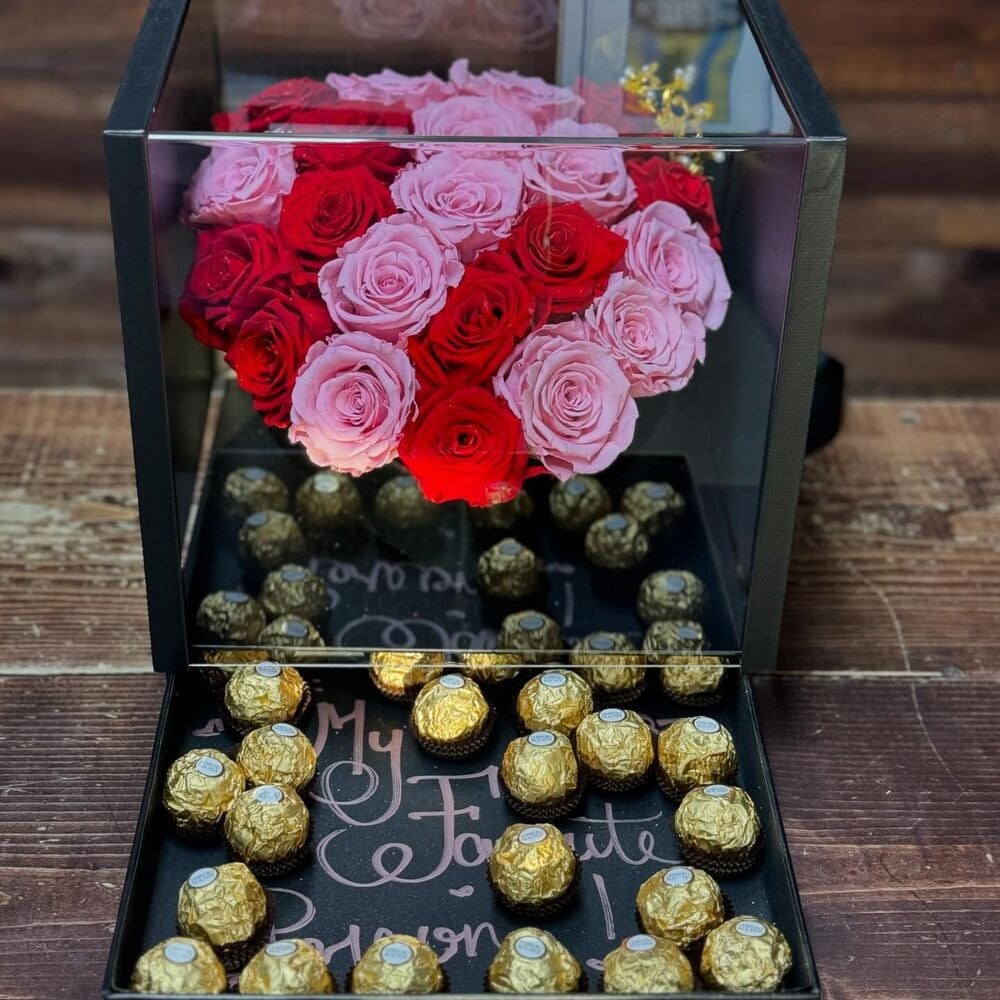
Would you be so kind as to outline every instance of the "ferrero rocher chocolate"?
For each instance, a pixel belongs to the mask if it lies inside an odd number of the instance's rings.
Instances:
[[[609,512],[612,505],[610,495],[597,478],[586,475],[575,475],[565,482],[555,483],[549,495],[549,508],[554,521],[559,528],[566,531],[581,532],[585,530],[596,520]]]
[[[428,945],[409,935],[395,934],[380,939],[371,945],[350,972],[350,992],[357,994],[425,994],[441,992],[445,984],[444,975],[437,956]]]
[[[707,655],[671,656],[659,658],[659,662],[666,664],[659,671],[660,688],[669,696],[683,703],[694,703],[710,700],[718,693],[725,674],[725,667],[720,657]]]
[[[253,730],[244,737],[237,755],[237,761],[246,773],[250,782],[255,785],[276,783],[289,785],[299,791],[305,788],[316,774],[317,756],[310,740],[296,727],[287,723],[276,723]]]
[[[369,674],[376,688],[384,695],[393,700],[405,702],[413,700],[424,685],[442,675],[447,662],[443,654],[433,651],[403,650],[379,650],[371,653],[369,660]]]
[[[354,480],[346,474],[330,471],[321,471],[308,478],[297,491],[295,498],[295,511],[302,529],[310,538],[322,543],[334,540],[339,536],[355,531],[361,523],[363,508],[361,494]]]
[[[685,510],[685,502],[682,496],[667,483],[646,481],[641,481],[627,488],[621,497],[621,510],[636,519],[650,536],[670,526]]]
[[[267,616],[262,606],[250,596],[240,591],[219,591],[207,595],[199,605],[196,618],[197,627],[215,639],[223,642],[240,643],[253,643],[267,624]]]
[[[747,870],[756,859],[761,829],[758,815],[751,797],[739,787],[722,784],[714,784],[689,790],[674,813],[674,829],[684,855],[688,860],[714,874],[732,874]]]
[[[286,564],[268,574],[265,578],[258,599],[270,616],[293,615],[316,624],[322,621],[328,611],[330,599],[327,585],[320,576],[304,567],[293,564]]]
[[[649,537],[636,520],[624,514],[614,513],[597,520],[588,529],[585,538],[585,552],[589,561],[602,568],[618,570],[628,568],[637,564],[646,556],[649,546]]]
[[[224,501],[227,512],[231,515],[244,518],[250,514],[262,510],[287,511],[289,504],[289,492],[283,481],[274,473],[259,467],[250,466],[235,470],[226,477],[223,488]]]
[[[416,697],[411,711],[410,722],[416,741],[428,752],[448,759],[468,756],[482,748],[488,738],[492,721],[492,713],[478,685],[472,680],[459,674],[447,674],[425,685]]]
[[[520,652],[526,664],[542,664],[550,661],[563,649],[563,640],[557,623],[550,617],[540,612],[532,610],[525,610],[506,616],[503,620],[497,638],[497,649],[505,652],[511,650]]]
[[[647,779],[654,760],[654,750],[651,732],[645,721],[634,712],[613,706],[588,715],[581,721],[574,734],[577,755],[590,780],[598,787],[606,791],[624,790],[638,787]]]
[[[196,749],[188,752],[173,762],[167,772],[162,796],[163,804],[179,834],[194,839],[201,839],[218,833],[220,823],[237,796],[246,788],[247,776],[241,767],[220,751],[213,749]]]
[[[647,625],[657,621],[699,618],[704,610],[705,596],[705,585],[696,575],[684,570],[665,570],[653,573],[643,580],[638,594],[638,615]]]
[[[172,937],[148,950],[138,959],[128,987],[133,992],[147,994],[216,995],[226,992],[228,983],[224,967],[210,946],[196,938]]]
[[[708,874],[700,869],[687,866],[675,866],[660,870],[645,881],[639,889],[636,904],[641,925],[647,933],[670,940],[682,949],[688,949],[702,939],[711,930],[725,920],[724,898],[717,882]]]
[[[528,731],[551,730],[565,734],[570,734],[593,709],[593,696],[590,686],[577,674],[571,671],[553,669],[531,678],[522,688],[517,697],[516,712],[521,726]]]
[[[637,934],[627,939],[604,958],[603,991],[607,993],[620,993],[637,994],[688,993],[694,989],[694,977],[690,962],[678,946],[671,941],[648,934]]]
[[[233,722],[239,728],[246,729],[295,720],[309,696],[307,684],[296,669],[266,660],[255,664],[243,664],[236,668],[226,685],[224,696],[225,708]]]
[[[226,815],[224,826],[226,839],[234,855],[259,874],[267,876],[281,874],[290,870],[302,857],[309,835],[310,817],[306,806],[294,789],[286,785],[269,784],[256,787],[239,795]]]
[[[488,860],[487,872],[490,883],[502,903],[514,912],[537,915],[555,912],[569,901],[576,884],[578,873],[578,860],[557,828],[547,823],[532,825],[517,823],[508,827],[496,841]]]
[[[226,968],[232,970],[242,965],[248,958],[266,931],[268,922],[268,905],[264,890],[244,863],[236,862],[197,869],[183,883],[178,894],[177,927],[183,935],[201,940],[213,947]]]
[[[542,729],[511,741],[504,752],[499,771],[500,779],[511,808],[520,815],[530,819],[553,819],[569,814],[578,804],[582,790],[582,783],[576,756],[570,741],[564,734]]]
[[[382,527],[390,529],[394,532],[405,532],[427,527],[434,522],[436,515],[435,505],[425,498],[414,478],[408,475],[400,475],[390,479],[379,488],[375,496],[373,509],[376,519]]]
[[[283,939],[269,944],[252,957],[239,977],[239,993],[244,994],[271,995],[322,995],[335,993],[335,984],[322,956],[313,945],[302,939]]]
[[[542,560],[531,550],[513,538],[504,538],[481,554],[477,564],[477,577],[479,586],[488,596],[509,600],[524,598],[536,592],[540,585],[543,567]]]
[[[733,739],[728,730],[714,719],[704,716],[677,719],[659,734],[657,741],[657,764],[665,791],[678,797],[695,787],[729,782],[736,773],[737,758]]]
[[[324,648],[325,644],[321,635],[311,621],[291,614],[284,614],[270,622],[260,634],[258,641],[270,649],[277,648]]]
[[[646,633],[643,642],[643,650],[652,657],[685,651],[698,652],[705,646],[705,635],[702,626],[694,620],[683,620],[660,621],[652,623]],[[659,662],[655,657],[652,662]]]
[[[487,991],[495,993],[532,994],[578,992],[582,987],[583,970],[570,952],[549,932],[533,927],[525,927],[513,931],[504,938],[489,968],[486,979]]]
[[[488,651],[470,651],[459,654],[459,658],[462,664],[461,672],[481,684],[497,684],[513,679],[522,671],[523,657],[515,652],[500,653]]]
[[[641,692],[646,682],[645,657],[636,650],[634,646],[624,634],[615,632],[595,632],[586,636],[575,644],[570,654],[570,662],[591,686],[602,702],[631,700]]]
[[[477,507],[471,508],[471,516],[473,523],[479,527],[504,531],[509,530],[517,521],[529,518],[534,510],[534,501],[528,493],[522,490],[511,500],[486,507]]]
[[[743,915],[734,917],[708,933],[703,946],[700,965],[701,977],[709,988],[734,992],[768,992],[777,990],[792,964],[791,952],[785,937],[777,927],[762,918]]]
[[[242,559],[252,565],[268,571],[278,568],[283,564],[300,560],[306,553],[305,542],[298,524],[289,513],[264,510],[250,514],[244,521],[238,533],[239,551]]]

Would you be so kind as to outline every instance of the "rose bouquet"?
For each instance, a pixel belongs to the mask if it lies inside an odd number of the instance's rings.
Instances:
[[[510,500],[528,477],[545,471],[559,478],[604,470],[631,443],[638,414],[636,398],[682,389],[705,356],[705,334],[724,321],[731,292],[719,254],[720,232],[708,179],[665,153],[627,154],[613,143],[617,128],[594,115],[625,103],[587,83],[574,90],[502,70],[473,74],[460,59],[445,81],[430,73],[415,78],[392,72],[282,81],[212,121],[218,131],[288,133],[288,142],[231,137],[214,145],[194,175],[185,199],[184,222],[197,231],[194,259],[179,306],[198,340],[221,352],[266,425],[285,429],[317,465],[356,476],[400,459],[433,502],[461,499],[479,506]],[[358,141],[319,144],[293,138],[301,130],[358,131]],[[480,137],[476,144],[407,141],[406,136]]]

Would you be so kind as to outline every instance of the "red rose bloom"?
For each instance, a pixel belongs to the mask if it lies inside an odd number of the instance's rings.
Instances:
[[[310,346],[332,333],[332,324],[325,306],[320,302],[292,294],[272,298],[242,321],[237,336],[225,354],[225,360],[235,372],[238,385],[253,396],[253,407],[260,413],[265,424],[277,427],[288,427],[291,393],[299,369]]]
[[[500,273],[470,265],[457,286],[449,292],[444,307],[432,319],[425,332],[409,341],[408,347],[422,390],[435,389],[451,382],[477,386],[492,377],[520,339],[528,333],[534,319],[535,299],[523,281],[514,273]]]
[[[343,170],[315,170],[297,177],[288,195],[284,196],[278,229],[306,269],[316,270],[336,255],[337,250],[352,238],[363,235],[375,222],[397,211],[386,185],[376,179],[366,167],[356,166]]]
[[[512,499],[522,487],[528,458],[519,422],[509,408],[491,392],[481,387],[446,388],[436,392],[421,402],[418,415],[406,428],[400,447],[400,456],[428,499],[436,503],[462,499],[475,506],[487,506]]]
[[[563,314],[580,312],[605,290],[611,271],[620,260],[627,245],[625,240],[597,221],[585,209],[575,204],[542,204],[527,210],[521,220],[501,247],[515,262],[532,292],[550,303],[552,313]]]
[[[215,131],[230,132],[258,132],[267,131],[271,125],[296,121],[298,115],[320,111],[336,106],[339,102],[336,91],[324,82],[310,78],[304,77],[278,81],[251,97],[232,113],[219,113],[213,116],[212,124]]]
[[[384,142],[352,142],[324,145],[297,145],[294,150],[294,158],[300,173],[323,168],[334,170],[348,168],[358,165],[366,166],[377,179],[387,184],[391,183],[402,169],[412,161],[412,154],[408,151]]]
[[[287,284],[295,263],[280,237],[267,227],[256,224],[242,224],[236,226],[198,231],[194,262],[189,273],[179,304],[180,314],[191,327],[199,341],[214,349],[227,350],[235,336],[244,312],[240,306],[241,299],[263,287],[278,288]]]
[[[695,174],[682,164],[657,155],[629,158],[626,162],[626,168],[636,187],[638,207],[643,209],[653,202],[664,201],[675,204],[684,209],[694,221],[702,225],[715,250],[721,252],[721,229],[718,223],[711,184],[704,176]]]

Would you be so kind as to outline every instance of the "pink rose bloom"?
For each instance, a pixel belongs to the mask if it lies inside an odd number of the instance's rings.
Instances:
[[[401,74],[390,69],[385,69],[380,72],[366,76],[355,74],[346,75],[331,73],[326,76],[326,83],[335,89],[340,100],[383,103],[388,104],[402,103],[407,109],[413,110],[431,102],[444,100],[456,93],[455,87],[429,72],[417,77]]]
[[[661,134],[655,123],[654,116],[641,108],[635,96],[627,93],[619,83],[602,84],[582,77],[575,83],[574,90],[581,98],[582,106],[579,116],[580,121],[586,123],[604,123],[612,125],[620,135],[657,135]]]
[[[602,222],[610,223],[619,217],[636,197],[635,186],[626,170],[622,152],[618,148],[561,144],[536,148],[524,162],[524,177],[528,206],[547,201],[576,202]],[[617,132],[611,126],[599,124],[582,124],[569,119],[559,119],[541,132],[543,136],[566,137],[617,137]]]
[[[616,274],[612,279],[606,291],[587,311],[584,320],[592,338],[611,352],[631,385],[633,397],[649,396],[683,388],[691,378],[696,362],[703,362],[705,355],[705,329],[703,321],[692,312],[683,311],[664,294],[656,292],[643,282]]]
[[[401,172],[390,188],[392,199],[398,207],[424,222],[438,237],[442,243],[455,246],[463,262],[470,262],[479,250],[493,247],[511,231],[512,224],[519,212],[523,185],[520,171],[513,169],[502,159],[468,158],[460,152],[451,150],[436,155]]]
[[[317,275],[320,292],[336,325],[343,331],[367,333],[389,342],[396,343],[422,330],[431,317],[442,308],[449,288],[458,284],[464,270],[453,247],[443,245],[433,232],[408,212],[389,217],[375,224],[363,235],[347,242],[338,251],[336,258],[323,265]]]
[[[416,381],[413,369],[405,350],[364,333],[347,333],[313,344],[307,353],[292,390],[289,438],[293,443],[302,443],[314,464],[352,475],[360,475],[396,459],[403,430],[414,409]]]
[[[560,481],[578,473],[594,473],[604,469],[631,443],[638,413],[627,378],[605,346],[589,339],[589,332],[578,318],[563,323],[545,326],[521,342],[493,380],[494,390],[521,420],[527,447]]]
[[[453,4],[453,0],[363,0],[333,0],[334,6],[339,10],[341,26],[353,35],[383,43],[387,41],[411,41],[426,36]]]
[[[724,320],[731,295],[731,289],[720,257],[711,245],[710,239],[701,225],[692,221],[686,212],[677,205],[659,201],[632,215],[614,227],[614,231],[628,240],[624,261],[625,271],[631,276],[645,281],[653,288],[665,293],[675,303],[701,317],[709,330],[717,329]]]
[[[449,79],[461,93],[489,98],[498,105],[527,113],[540,129],[561,118],[575,118],[582,105],[582,100],[571,89],[547,83],[541,77],[526,77],[516,72],[491,69],[479,74],[470,74],[467,58],[454,61],[449,71]]]
[[[192,224],[222,224],[255,223],[275,227],[280,215],[283,197],[290,190],[296,175],[291,147],[252,142],[237,141],[215,145],[198,167],[185,197],[187,221]]]
[[[530,116],[518,108],[504,107],[485,97],[460,95],[419,108],[413,112],[413,128],[416,135],[430,136],[533,137],[537,135],[538,129]],[[522,147],[496,145],[486,148],[475,148],[475,156],[496,155],[502,157],[521,157],[527,154]],[[426,147],[414,149],[418,159],[426,158],[433,151]]]

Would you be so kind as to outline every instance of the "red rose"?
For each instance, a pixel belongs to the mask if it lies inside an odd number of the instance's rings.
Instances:
[[[268,426],[287,427],[289,423],[290,397],[298,371],[310,346],[331,334],[333,325],[323,303],[292,294],[272,298],[243,320],[235,339],[225,354],[225,360],[235,372],[238,385],[253,396],[253,405]]]
[[[366,166],[380,181],[389,184],[403,168],[413,160],[410,152],[385,142],[351,142],[349,143],[297,145],[294,150],[294,158],[300,173],[320,168],[337,169],[349,168],[360,164]]]
[[[316,270],[336,255],[337,250],[352,238],[362,235],[376,222],[396,211],[387,186],[378,180],[365,166],[356,166],[343,170],[314,170],[297,177],[288,195],[284,196],[278,229],[306,269]]]
[[[711,184],[704,176],[693,173],[682,164],[657,154],[644,157],[630,157],[626,162],[626,168],[636,187],[638,206],[643,209],[653,202],[662,201],[673,203],[684,209],[694,221],[701,224],[711,241],[713,248],[721,252],[721,231],[716,214]]]
[[[406,428],[400,447],[400,456],[428,499],[437,503],[462,499],[475,506],[487,506],[512,499],[521,489],[528,459],[519,422],[507,405],[488,390],[480,387],[447,387],[436,392],[421,402],[418,415]]]
[[[271,125],[295,121],[297,115],[333,107],[339,102],[336,91],[324,82],[310,78],[304,77],[278,81],[251,97],[232,113],[219,113],[213,116],[212,124],[215,131],[232,132],[258,132],[267,131]]]
[[[562,314],[580,312],[605,290],[611,271],[620,260],[626,247],[626,241],[593,218],[586,210],[575,204],[542,204],[529,209],[501,247],[515,262],[531,290],[541,299],[550,301],[551,313]]]
[[[408,348],[416,369],[421,390],[435,389],[449,383],[472,385],[482,384],[492,377],[520,339],[528,333],[534,319],[535,299],[523,281],[514,273],[501,273],[470,265],[465,271],[459,284],[450,291],[443,308],[432,319],[424,332],[409,341]]]
[[[226,350],[235,337],[240,320],[245,317],[239,301],[263,286],[274,289],[287,284],[295,263],[280,237],[267,227],[256,224],[242,224],[236,226],[198,231],[194,260],[179,302],[179,313],[193,329],[196,339],[215,349]]]

